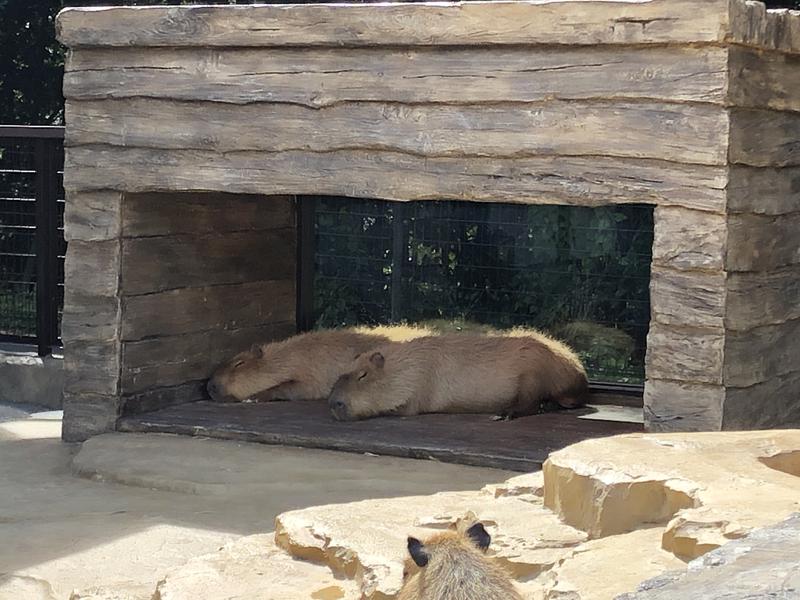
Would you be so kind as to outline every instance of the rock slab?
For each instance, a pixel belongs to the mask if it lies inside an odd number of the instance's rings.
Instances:
[[[221,598],[228,600],[295,600],[301,598],[312,598],[316,600],[355,600],[359,597],[356,585],[351,581],[336,577],[328,568],[311,563],[295,560],[275,546],[272,534],[263,534],[244,537],[225,546],[218,552],[190,560],[186,565],[172,570],[158,584],[153,600],[191,600]]]
[[[544,466],[544,505],[554,511],[568,524],[588,533],[590,538],[602,538],[656,525],[665,525],[662,547],[683,560],[692,560],[756,529],[771,525],[800,510],[800,430],[772,430],[747,432],[668,434],[638,434],[581,442],[552,454]]]
[[[294,557],[326,565],[335,573],[354,579],[359,584],[362,597],[375,600],[395,597],[401,586],[407,536],[426,537],[437,531],[455,526],[460,520],[476,518],[485,524],[492,537],[489,555],[518,581],[531,580],[569,555],[571,550],[586,539],[586,534],[561,523],[555,515],[543,508],[540,498],[517,487],[512,483],[505,488],[506,495],[495,497],[494,489],[472,492],[451,492],[432,495],[367,501],[317,507],[281,514],[276,520],[276,543]],[[523,481],[523,489],[528,487],[534,482]]]
[[[689,598],[701,600],[724,600],[737,599],[758,600],[795,600],[800,598],[800,512],[776,525],[754,531],[742,539],[731,542],[691,562],[685,571],[668,573],[643,582],[635,592],[617,596],[616,600],[673,600],[677,598]]]

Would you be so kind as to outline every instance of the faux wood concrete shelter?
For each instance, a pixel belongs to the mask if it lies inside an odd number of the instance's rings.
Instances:
[[[776,426],[800,415],[800,14],[741,0],[533,0],[526,2],[67,8],[58,17],[59,39],[70,48],[66,71],[66,295],[63,324],[66,370],[64,438],[75,441],[114,428],[119,417],[195,398],[215,364],[253,341],[288,335],[294,331],[296,257],[295,195],[324,194],[405,201],[437,199],[593,206],[625,202],[655,205],[651,319],[646,366],[645,417],[650,430],[722,429]]]

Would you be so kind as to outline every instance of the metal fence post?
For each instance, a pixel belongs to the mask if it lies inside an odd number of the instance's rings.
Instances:
[[[311,196],[296,197],[295,206],[298,233],[296,261],[297,279],[296,327],[298,332],[310,331],[314,325],[314,280],[315,258],[315,213],[316,197]]]
[[[407,220],[408,208],[405,202],[393,202],[392,207],[392,248],[391,271],[391,321],[395,323],[400,322],[404,316],[403,305],[403,267],[407,257]]]
[[[36,255],[37,265],[36,288],[37,350],[40,357],[50,354],[58,336],[57,331],[56,280],[57,274],[55,233],[57,229],[57,167],[55,163],[55,145],[53,139],[37,138],[34,144],[36,177],[35,181],[36,215]]]

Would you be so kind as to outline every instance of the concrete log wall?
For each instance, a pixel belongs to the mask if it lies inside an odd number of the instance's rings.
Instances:
[[[679,208],[657,208],[652,284],[653,319],[648,344],[646,415],[652,429],[671,431],[694,421],[692,428],[725,429],[754,428],[800,423],[800,169],[800,80],[797,76],[800,57],[786,52],[767,52],[734,45],[728,49],[729,129],[726,210],[720,215],[698,215]]]
[[[65,438],[74,439],[110,429],[120,414],[150,410],[201,397],[204,381],[219,363],[258,341],[283,338],[294,332],[296,235],[294,201],[291,197],[200,193],[164,193],[134,194],[111,191],[87,192],[69,191],[65,216],[68,245],[65,302],[62,336],[65,344]]]
[[[293,306],[294,241],[285,194],[324,194],[404,200],[451,199],[593,206],[614,203],[646,203],[656,205],[652,289],[653,312],[647,361],[646,417],[652,429],[714,429],[775,423],[796,413],[799,402],[792,352],[800,349],[792,335],[797,314],[782,298],[798,294],[797,245],[800,109],[800,18],[785,12],[766,12],[742,0],[653,0],[638,2],[584,2],[361,5],[68,9],[59,16],[60,39],[71,48],[65,75],[69,253],[65,323],[69,383],[66,437],[110,427],[121,410],[142,410],[191,397],[212,362],[253,336],[286,334]]]
[[[734,108],[731,118],[731,133],[727,265],[728,270],[727,297],[726,380],[727,385],[723,429],[765,427],[800,423],[800,143],[800,85],[798,55],[773,52],[765,53],[745,48],[734,48],[731,53],[731,88],[737,104],[762,107],[758,110]],[[799,20],[795,14],[788,29],[796,28]]]

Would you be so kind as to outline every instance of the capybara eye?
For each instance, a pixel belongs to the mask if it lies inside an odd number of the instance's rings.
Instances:
[[[364,379],[367,375],[367,372],[365,371],[360,374],[358,378],[359,381]]]
[[[234,369],[238,368],[244,364],[244,361],[237,361],[233,366]]]

